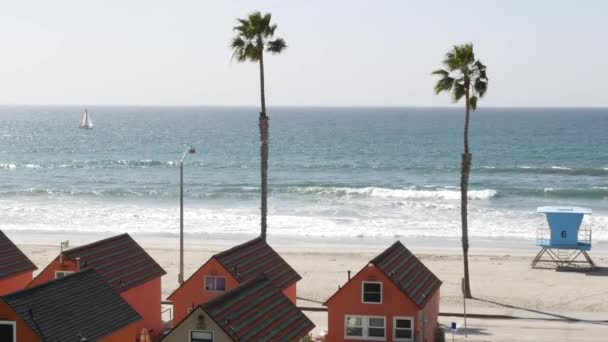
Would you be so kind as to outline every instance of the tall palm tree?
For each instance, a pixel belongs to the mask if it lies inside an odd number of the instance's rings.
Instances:
[[[465,97],[464,152],[461,157],[461,207],[462,239],[464,270],[464,294],[466,298],[472,298],[470,286],[468,257],[469,241],[468,243],[467,197],[469,177],[471,166],[472,156],[470,152],[468,139],[469,131],[470,112],[476,110],[478,99],[483,97],[487,91],[488,83],[485,66],[475,57],[472,43],[463,45],[455,46],[447,53],[443,62],[445,69],[434,70],[432,74],[440,77],[435,86],[436,95],[442,92],[451,92],[453,99],[455,103]]]
[[[277,26],[276,24],[271,24],[271,14],[267,13],[263,15],[258,11],[250,14],[244,19],[237,19],[238,23],[233,29],[237,35],[231,40],[231,47],[233,51],[232,58],[240,62],[250,61],[259,63],[260,81],[261,109],[259,117],[260,148],[261,162],[261,237],[266,239],[267,223],[267,183],[269,146],[269,118],[266,111],[265,96],[264,73],[264,52],[275,54],[279,54],[285,50],[287,46],[285,40],[274,36]]]

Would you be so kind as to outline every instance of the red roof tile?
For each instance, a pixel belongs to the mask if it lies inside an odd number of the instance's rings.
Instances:
[[[118,292],[122,292],[129,289],[166,274],[159,264],[136,242],[127,234],[120,235],[68,250],[63,252],[63,255],[74,261],[79,257],[80,259],[81,269],[93,268],[98,273]]]
[[[35,271],[37,268],[17,246],[0,230],[0,278],[3,278],[29,271]]]

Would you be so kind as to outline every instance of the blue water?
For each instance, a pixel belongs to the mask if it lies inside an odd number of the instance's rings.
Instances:
[[[82,107],[0,107],[0,214],[3,218],[0,228],[10,230],[135,232],[172,234],[178,232],[178,161],[187,144],[195,145],[198,153],[188,156],[186,167],[186,223],[189,233],[247,233],[257,231],[259,196],[259,152],[256,108],[88,107],[96,127],[92,130],[78,129]],[[459,165],[462,148],[463,114],[461,108],[271,108],[269,228],[275,235],[354,236],[459,236]],[[471,179],[471,235],[479,237],[532,238],[541,218],[533,212],[537,206],[551,204],[587,206],[594,210],[594,239],[608,239],[608,109],[481,109],[472,116],[470,143],[474,157]]]

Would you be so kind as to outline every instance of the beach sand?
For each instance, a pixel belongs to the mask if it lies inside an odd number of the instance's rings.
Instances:
[[[596,322],[569,323],[563,320],[567,318],[600,321],[608,320],[608,247],[602,245],[590,254],[600,269],[595,272],[560,272],[550,269],[530,269],[530,262],[537,251],[532,240],[507,244],[500,241],[472,242],[470,261],[473,294],[476,299],[467,301],[468,313],[506,315],[524,318],[526,320],[491,320],[469,319],[469,326],[472,333],[466,340],[483,341],[542,340],[579,341],[608,340],[608,324]],[[298,296],[322,303],[347,281],[347,270],[356,273],[371,259],[391,244],[389,240],[371,240],[333,241],[329,243],[305,238],[270,238],[269,242],[303,278],[298,284]],[[462,313],[461,283],[462,263],[458,240],[448,240],[402,239],[403,243],[423,261],[443,282],[441,289],[441,313]],[[163,282],[163,300],[176,288],[179,263],[178,239],[174,237],[136,236],[135,239],[148,251],[167,272]],[[213,254],[247,240],[250,237],[229,236],[222,238],[187,238],[185,254],[185,276],[189,276]],[[53,235],[35,239],[32,234],[19,234],[15,240],[26,254],[41,268],[58,255],[58,242],[69,235]],[[326,314],[322,312],[306,312],[317,326],[315,333],[327,329]],[[530,327],[523,338],[514,338],[513,331],[525,326]],[[442,317],[440,323],[448,325],[452,320],[462,324],[462,318]],[[81,243],[94,241],[100,237],[71,237]],[[321,306],[314,302],[299,300],[299,306]],[[571,333],[554,333],[562,328]],[[585,331],[584,339],[577,333]]]

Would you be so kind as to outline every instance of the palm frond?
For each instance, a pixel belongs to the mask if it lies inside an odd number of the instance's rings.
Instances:
[[[287,45],[284,39],[280,38],[275,38],[277,39],[268,42],[266,50],[267,51],[274,54],[278,54],[285,50],[287,47]]]
[[[484,97],[485,94],[487,90],[487,86],[488,84],[487,80],[483,80],[479,78],[476,78],[473,83],[473,87],[475,91],[479,96],[480,98]]]
[[[465,86],[462,84],[458,82],[454,82],[454,84],[452,94],[452,98],[454,103],[458,102],[465,94]]]
[[[445,76],[438,80],[435,86],[435,93],[438,94],[445,91],[448,91],[452,90],[452,89],[455,84],[455,80],[449,76]]]
[[[471,109],[474,111],[477,109],[477,102],[478,98],[476,96],[472,96],[469,100],[469,104]]]
[[[449,72],[448,71],[441,69],[439,69],[432,72],[432,75],[438,75],[442,77],[446,77],[449,76]]]

